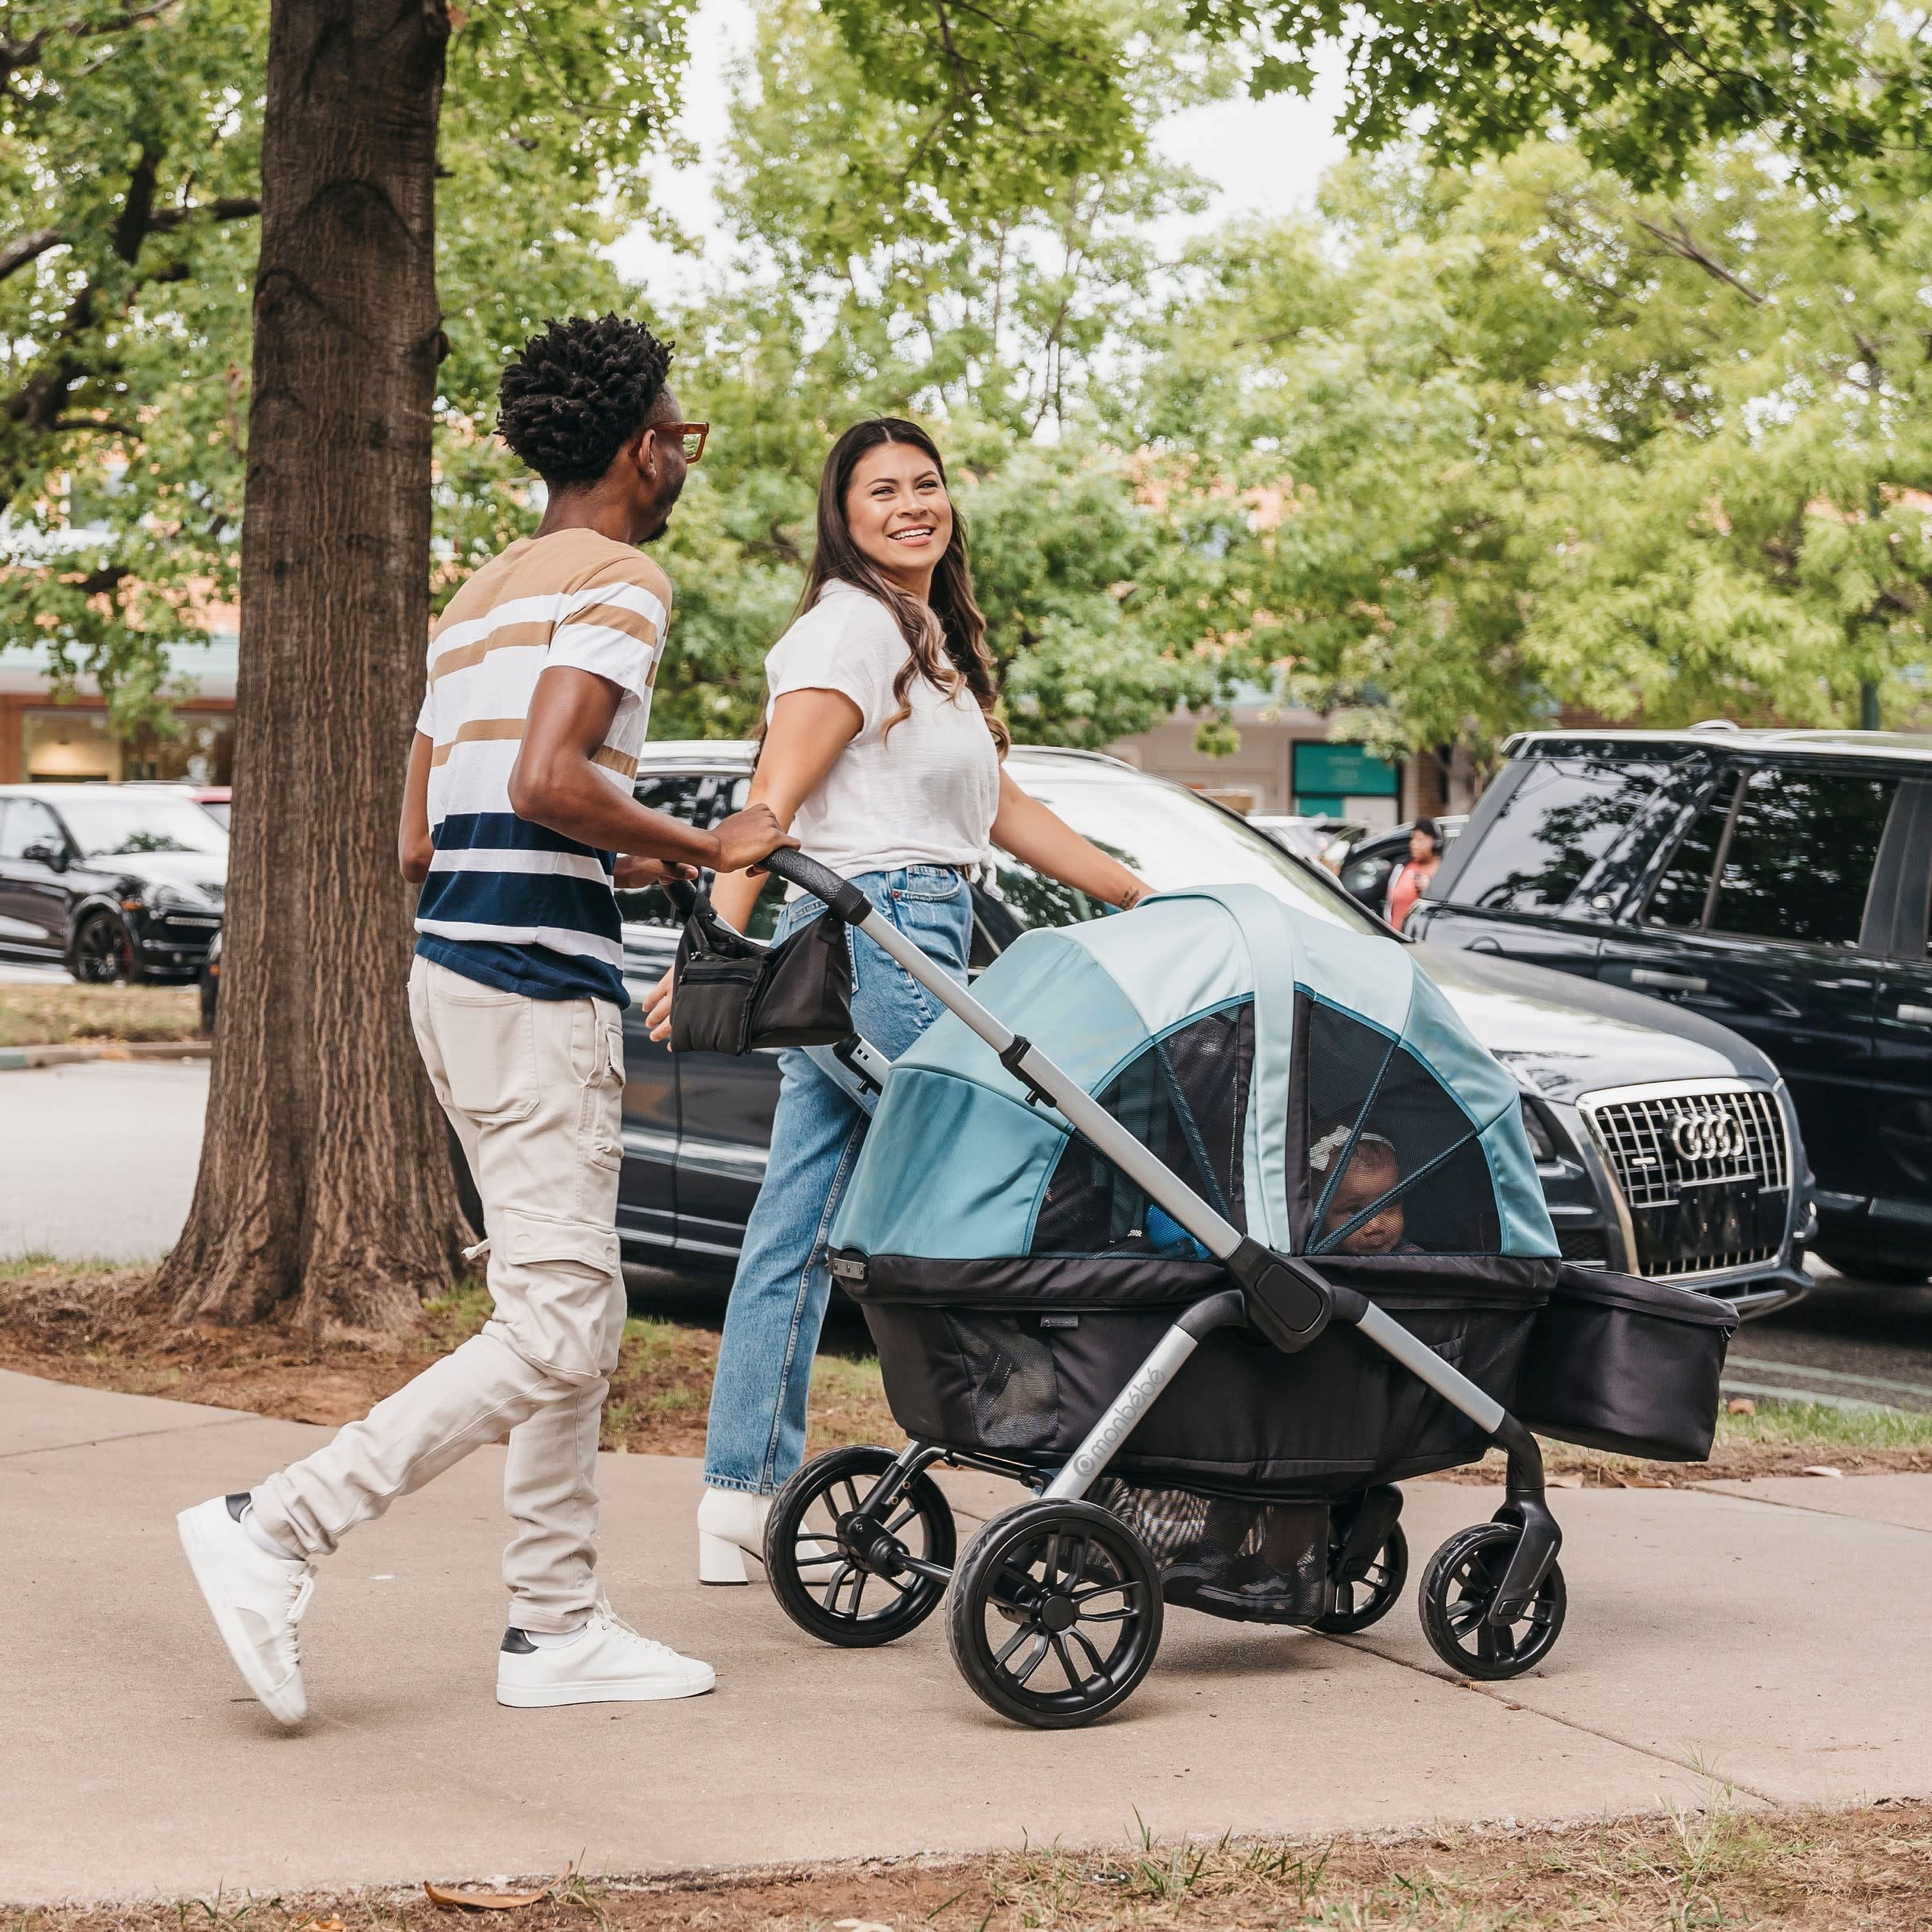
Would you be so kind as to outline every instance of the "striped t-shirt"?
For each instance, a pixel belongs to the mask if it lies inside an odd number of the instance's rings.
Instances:
[[[428,646],[427,688],[417,729],[433,741],[427,811],[436,850],[417,909],[418,952],[472,980],[540,998],[598,997],[625,1005],[621,927],[612,884],[614,857],[514,815],[507,793],[539,674],[553,665],[580,668],[608,680],[623,693],[604,745],[592,760],[627,795],[646,737],[650,700],[673,596],[664,572],[634,548],[592,531],[576,529],[518,541],[471,576],[448,605]]]

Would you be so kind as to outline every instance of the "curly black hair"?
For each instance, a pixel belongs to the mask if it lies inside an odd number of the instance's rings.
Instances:
[[[674,349],[640,324],[609,313],[599,320],[581,316],[551,322],[502,373],[498,432],[515,454],[550,485],[568,487],[596,483],[606,473],[625,442],[642,426],[663,390]]]

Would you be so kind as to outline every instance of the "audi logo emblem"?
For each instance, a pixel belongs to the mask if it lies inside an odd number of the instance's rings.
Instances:
[[[1677,1114],[1670,1125],[1670,1142],[1678,1155],[1686,1161],[1703,1162],[1737,1158],[1745,1151],[1744,1133],[1740,1122],[1730,1114],[1714,1112],[1686,1112]]]

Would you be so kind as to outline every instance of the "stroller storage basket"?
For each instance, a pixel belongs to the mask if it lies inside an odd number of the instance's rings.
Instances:
[[[1070,1455],[1183,1308],[1226,1282],[1213,1265],[1045,1257],[970,1261],[840,1256],[837,1273],[864,1310],[879,1352],[886,1393],[897,1421],[913,1439],[1048,1464]],[[1325,1498],[1472,1460],[1486,1445],[1472,1423],[1353,1329],[1335,1327],[1307,1352],[1287,1357],[1238,1331],[1209,1335],[1188,1368],[1149,1410],[1111,1466],[1122,1476],[1236,1496]],[[1506,1404],[1514,1391],[1525,1344],[1556,1274],[1554,1261],[1484,1257],[1479,1273],[1459,1257],[1332,1257],[1324,1269],[1364,1294],[1485,1391]]]
[[[1738,1319],[1735,1307],[1709,1296],[1624,1275],[1565,1267],[1530,1335],[1517,1386],[1517,1411],[1528,1427],[1548,1436],[1606,1451],[1663,1460],[1707,1460],[1713,1442],[1723,1362]]]

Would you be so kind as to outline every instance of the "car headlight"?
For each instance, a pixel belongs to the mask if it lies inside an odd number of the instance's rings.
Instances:
[[[1521,1101],[1521,1110],[1525,1131],[1534,1160],[1540,1164],[1553,1163],[1561,1158],[1554,1139],[1537,1106],[1525,1097]]]
[[[216,910],[216,902],[196,887],[163,881],[150,883],[141,890],[140,902],[151,910],[159,911],[172,908],[203,911]]]

